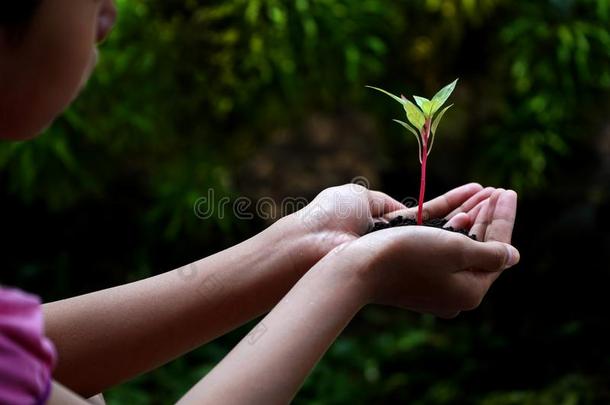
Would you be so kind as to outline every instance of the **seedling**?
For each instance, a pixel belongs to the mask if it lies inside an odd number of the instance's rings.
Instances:
[[[431,100],[417,96],[413,97],[417,105],[410,101],[403,95],[399,97],[382,89],[370,86],[365,86],[381,92],[392,98],[403,106],[409,123],[395,119],[393,120],[405,128],[415,136],[417,140],[419,149],[419,159],[421,167],[420,191],[418,203],[417,225],[423,225],[423,206],[426,183],[426,169],[427,159],[432,149],[436,132],[439,124],[444,114],[453,104],[447,106],[441,110],[441,108],[445,103],[455,88],[458,78],[455,81],[442,88]]]

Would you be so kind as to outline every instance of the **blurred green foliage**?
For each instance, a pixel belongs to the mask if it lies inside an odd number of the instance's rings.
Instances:
[[[370,147],[382,188],[401,198],[414,193],[417,176],[416,144],[390,121],[398,112],[363,88],[367,83],[407,94],[429,94],[459,75],[461,81],[430,167],[434,192],[469,181],[515,188],[522,197],[515,241],[522,250],[523,272],[503,277],[482,308],[451,323],[382,308],[368,308],[352,324],[317,367],[294,402],[298,403],[527,404],[575,404],[608,403],[610,367],[604,303],[607,269],[573,277],[589,257],[600,259],[607,250],[609,150],[598,147],[610,123],[610,0],[507,1],[503,0],[236,0],[119,0],[120,24],[103,48],[100,67],[78,102],[39,139],[23,143],[0,143],[0,186],[5,238],[7,267],[13,270],[2,279],[53,299],[144,277],[179,265],[235,243],[261,229],[264,224],[227,217],[201,221],[192,213],[193,202],[212,187],[218,196],[237,196],[245,180],[241,168],[270,144],[277,129],[298,129],[315,113],[331,116],[352,112],[376,122],[376,139]],[[110,404],[166,403],[175,400],[208,371],[247,330],[247,326],[181,359],[106,394]],[[330,185],[320,176],[318,190]]]

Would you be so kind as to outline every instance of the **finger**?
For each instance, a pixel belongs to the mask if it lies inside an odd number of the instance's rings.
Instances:
[[[501,189],[496,189],[493,193],[488,200],[484,201],[482,206],[475,219],[471,229],[469,233],[476,235],[478,240],[483,241],[485,240],[487,228],[491,224],[494,208],[499,196],[505,190]]]
[[[446,216],[446,219],[450,219],[454,216],[462,212],[466,213],[474,208],[483,201],[487,199],[492,195],[496,188],[490,187],[486,187],[478,192],[472,196],[461,205]]]
[[[477,183],[470,183],[456,188],[423,204],[423,218],[426,219],[443,217],[458,207],[478,192],[482,190],[482,186]],[[389,220],[399,215],[411,218],[414,218],[417,213],[418,207],[413,207],[405,210],[395,212],[385,217]]]
[[[490,204],[489,200],[483,202],[473,222],[473,224],[470,230],[470,234],[476,236],[478,241],[484,241],[485,235],[489,220],[490,215],[489,214]]]
[[[425,218],[440,218],[444,217],[449,213],[461,205],[470,198],[475,195],[483,189],[481,185],[477,183],[470,183],[456,188],[448,192],[425,203],[423,209]]]
[[[492,272],[497,272],[513,266],[519,262],[520,258],[519,252],[516,248],[509,244],[495,241],[487,242],[478,242],[472,241],[472,243],[467,244],[463,252],[463,256],[462,271],[467,270],[476,270]]]
[[[468,218],[469,216],[470,226],[474,224],[483,206],[488,203],[488,199],[483,201],[482,201],[477,204],[474,208],[467,212]]]
[[[508,243],[511,243],[512,235],[516,216],[517,204],[517,193],[512,190],[509,190],[502,193],[499,197],[495,205],[495,208],[491,217],[491,222],[486,231],[485,241],[496,241]]]
[[[459,213],[448,221],[446,225],[444,227],[446,228],[451,227],[454,229],[470,229],[472,223],[469,215],[465,213]]]
[[[369,202],[371,214],[374,217],[380,217],[384,215],[396,211],[403,210],[407,208],[401,203],[382,192],[369,190],[368,192],[369,198]]]

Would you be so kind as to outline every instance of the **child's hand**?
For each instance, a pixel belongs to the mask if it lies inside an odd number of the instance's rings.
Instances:
[[[307,239],[305,246],[306,256],[315,256],[316,261],[340,244],[354,240],[366,233],[374,221],[399,215],[415,217],[417,208],[407,209],[404,205],[385,194],[378,191],[372,191],[355,184],[349,184],[324,190],[305,208],[287,218],[291,232]],[[474,182],[454,189],[424,204],[424,219],[446,217],[451,220],[448,225],[461,228],[469,229],[481,207],[493,192],[494,188],[484,188]]]
[[[512,233],[516,210],[516,195],[513,191],[496,190],[491,198],[481,205],[476,214],[472,231],[477,232],[485,242],[474,241],[464,235],[429,227],[412,226],[381,230],[339,247],[330,256],[339,261],[340,267],[356,271],[369,302],[387,304],[448,318],[456,316],[460,311],[474,309],[479,305],[490,286],[503,270],[516,264],[519,260],[519,252],[509,244]]]

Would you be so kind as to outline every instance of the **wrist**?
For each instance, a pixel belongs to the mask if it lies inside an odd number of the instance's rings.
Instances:
[[[360,308],[374,302],[374,295],[375,291],[374,286],[369,277],[370,259],[362,256],[361,252],[356,251],[356,243],[353,241],[346,242],[334,248],[316,264],[312,270],[317,269],[327,274],[329,281],[335,282],[350,295],[352,299],[356,300]]]
[[[376,237],[374,238],[367,235],[340,246],[331,252],[336,256],[335,260],[340,263],[339,266],[346,269],[350,273],[348,276],[357,282],[365,298],[365,305],[371,304],[378,301],[380,286],[383,282],[381,274],[384,273],[383,256],[387,245],[386,240]]]
[[[322,240],[324,237],[323,233],[316,230],[309,229],[306,223],[298,215],[292,214],[282,218],[269,227],[270,238],[276,246],[281,247],[282,251],[290,260],[295,271],[302,275],[306,272],[328,253],[329,249],[322,249],[325,244]]]
[[[314,219],[309,218],[300,211],[280,219],[275,225],[282,229],[282,232],[298,246],[299,250],[302,254],[298,261],[304,261],[306,270],[312,266],[324,257],[335,248],[347,242],[353,241],[357,236],[344,231],[334,230],[328,226],[320,226],[315,222],[315,213],[310,215],[314,217]]]
[[[300,278],[304,274],[324,256],[317,249],[316,237],[313,233],[308,233],[297,218],[293,214],[280,219],[255,237],[257,248],[270,254],[277,253],[279,258],[285,262],[283,267],[287,267],[291,271]]]

